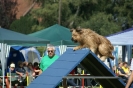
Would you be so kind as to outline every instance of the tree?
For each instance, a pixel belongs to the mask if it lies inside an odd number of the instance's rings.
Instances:
[[[32,16],[36,18],[36,20],[37,18],[39,22],[39,26],[43,26],[43,28],[48,27],[54,24],[58,23],[58,6],[57,2],[53,2],[49,1],[49,4],[46,4],[42,5],[42,7],[38,9],[36,9],[31,12]],[[47,3],[46,1],[45,3]]]
[[[90,20],[83,23],[81,23],[81,27],[89,28],[104,36],[106,36],[113,33],[120,31],[120,26],[119,26],[115,23],[112,21],[112,15],[111,14],[107,15],[107,14],[100,12],[102,13],[99,13],[92,15],[90,19],[88,19]]]
[[[97,32],[103,35],[107,35],[111,33],[117,32],[129,28],[133,25],[133,10],[132,12],[133,8],[132,6],[133,2],[132,0],[75,0],[77,1],[71,0],[61,0],[61,11],[60,10],[61,25],[69,28],[72,27],[76,27],[81,25],[84,27],[89,27],[96,31]],[[35,31],[40,30],[58,23],[59,13],[59,2],[60,0],[37,0],[41,7],[40,8],[31,10],[30,15],[31,18],[34,18],[39,21],[36,24],[32,25],[31,30],[32,30],[31,32]]]
[[[20,18],[21,19],[16,20],[10,25],[10,29],[14,31],[19,32],[24,34],[28,34],[36,31],[38,30],[33,30],[32,26],[33,27],[35,25],[37,25],[38,21],[37,20],[33,18],[28,15],[25,16]]]
[[[114,3],[113,10],[112,8],[115,18],[116,19],[117,19],[118,26],[119,25],[121,25],[123,31],[124,30],[130,28],[133,24],[133,8],[132,4],[133,6],[133,1],[131,0],[114,0],[113,5]]]
[[[18,0],[0,0],[0,26],[4,28],[9,28],[9,27],[12,22],[12,21],[16,19],[16,15],[17,7],[16,9],[17,1]]]

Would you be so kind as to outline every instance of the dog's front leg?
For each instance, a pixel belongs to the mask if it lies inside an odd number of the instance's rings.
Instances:
[[[85,47],[83,46],[77,46],[73,48],[74,51]]]
[[[81,45],[83,46],[77,46],[73,48],[73,50],[77,50],[80,49],[85,48],[85,45]]]

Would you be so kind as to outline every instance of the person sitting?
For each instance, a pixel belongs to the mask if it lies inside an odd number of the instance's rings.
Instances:
[[[15,64],[13,62],[10,64],[9,71],[7,71],[7,75],[11,76],[11,85],[14,86],[18,86],[19,83],[16,76],[15,78],[16,75],[15,70]],[[9,79],[10,81],[10,78]]]
[[[120,62],[119,65],[118,69],[117,67],[118,71],[118,76],[122,78],[124,82],[127,82],[128,78],[128,76],[124,71],[122,68],[123,64],[124,63]]]
[[[40,71],[39,64],[38,62],[34,62],[33,69],[34,70],[33,77],[37,78],[39,74]]]
[[[122,68],[127,75],[131,74],[130,73],[130,70],[129,70],[127,62],[123,62],[123,64]]]
[[[16,74],[20,77],[18,78],[19,84],[19,86],[26,86],[27,82],[26,79],[27,73],[23,66],[23,62],[22,61],[18,61],[18,68],[16,68]]]
[[[114,67],[112,69],[115,74],[116,72],[116,66],[112,66]]]
[[[32,75],[34,71],[32,62],[23,62],[23,66],[26,71],[27,72],[29,73],[27,74],[31,76]]]
[[[33,81],[33,76],[32,75],[34,72],[32,62],[25,62],[27,61],[23,62],[23,66],[27,73],[28,73],[27,76],[28,79],[27,84],[31,84],[29,83]]]
[[[68,87],[69,85],[72,86],[78,86],[74,81],[74,79],[70,78],[71,79],[67,79],[67,81]],[[76,72],[77,67],[76,67],[68,74],[70,74],[74,75]]]

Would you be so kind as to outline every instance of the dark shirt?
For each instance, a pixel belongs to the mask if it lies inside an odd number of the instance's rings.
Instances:
[[[128,78],[129,77],[121,76],[122,75],[118,76],[122,78],[124,82],[127,82]],[[117,68],[119,72],[120,71],[122,74],[126,74],[122,68]]]
[[[126,74],[122,68],[118,68],[118,72],[119,70],[122,74]]]
[[[15,69],[17,70],[15,71],[25,74],[26,72],[26,71],[23,67],[19,67]]]

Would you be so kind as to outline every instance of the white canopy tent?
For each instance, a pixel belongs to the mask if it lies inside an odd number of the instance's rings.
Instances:
[[[123,58],[124,60],[125,58],[128,62],[129,64],[130,62],[132,50],[130,49],[132,49],[133,41],[133,28],[130,28],[124,31],[113,34],[106,37],[109,41],[110,40],[111,43],[115,46],[116,46],[117,49],[118,47],[118,45],[125,46],[126,46],[126,51],[122,51],[126,53],[123,54],[125,54]],[[118,61],[117,62],[118,64]]]
[[[110,40],[110,42],[114,45],[133,45],[133,28],[131,28],[124,31],[120,32],[119,32],[115,34],[105,37]]]
[[[44,46],[49,43],[50,43],[49,40],[42,39],[34,37],[33,37],[23,34],[16,32],[11,31],[6,29],[0,28],[0,41],[1,45],[0,43],[1,50],[0,55],[1,58],[0,58],[2,65],[3,80],[3,88],[4,88],[4,80],[5,68],[4,64],[5,66],[5,61],[7,53],[5,53],[9,50],[9,46],[7,45],[16,45],[31,46]]]

